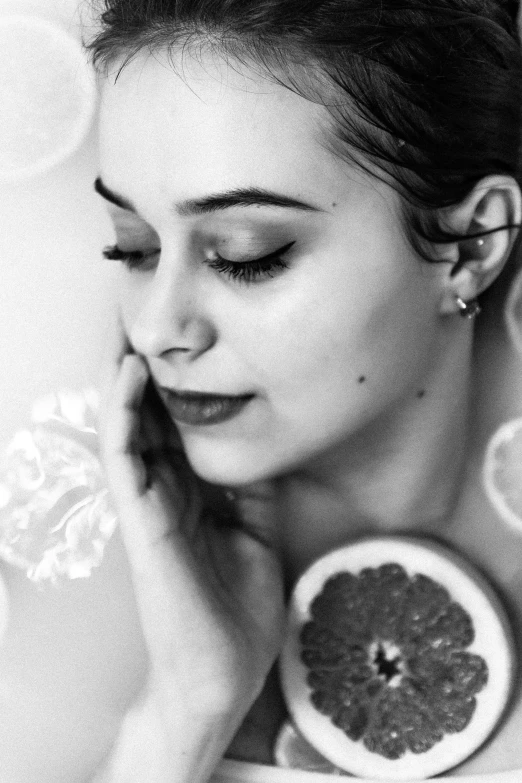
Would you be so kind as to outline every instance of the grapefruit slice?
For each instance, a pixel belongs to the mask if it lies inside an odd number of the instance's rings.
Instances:
[[[522,418],[517,418],[504,423],[496,431],[491,438],[486,449],[483,466],[483,484],[487,497],[501,518],[520,534],[522,530]]]
[[[444,772],[464,761],[484,743],[497,726],[510,699],[515,669],[514,643],[503,607],[487,582],[469,564],[444,547],[422,539],[387,536],[360,540],[321,557],[299,578],[290,600],[288,632],[280,661],[281,683],[292,719],[306,740],[334,765],[354,775],[377,780],[406,781],[425,779]]]
[[[95,78],[80,43],[59,26],[48,21],[28,14],[0,14],[0,103],[2,107],[2,122],[0,126],[0,184],[14,183],[45,172],[64,160],[80,146],[90,126],[94,113],[96,98]]]

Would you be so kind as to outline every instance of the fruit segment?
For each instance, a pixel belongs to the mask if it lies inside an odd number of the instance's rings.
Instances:
[[[393,780],[425,779],[458,765],[481,746],[497,725],[509,700],[514,674],[514,649],[509,625],[501,604],[481,575],[454,553],[428,541],[401,537],[368,538],[330,553],[313,564],[298,581],[291,598],[288,635],[281,659],[282,685],[293,720],[304,737],[331,763],[359,777]]]

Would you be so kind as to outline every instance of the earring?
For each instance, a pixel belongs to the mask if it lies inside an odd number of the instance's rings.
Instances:
[[[460,296],[456,296],[456,302],[459,309],[460,315],[469,319],[473,319],[481,312],[481,308],[476,298],[472,299],[467,302],[463,300]]]

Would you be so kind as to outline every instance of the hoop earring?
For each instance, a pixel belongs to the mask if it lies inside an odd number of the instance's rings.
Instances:
[[[459,314],[463,317],[470,319],[474,318],[481,312],[481,308],[476,298],[472,299],[467,302],[463,300],[460,296],[456,296],[456,302],[459,309]]]

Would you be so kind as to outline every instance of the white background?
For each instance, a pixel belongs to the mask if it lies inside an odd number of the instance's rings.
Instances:
[[[92,184],[98,170],[94,121],[90,135],[75,155],[46,174],[18,185],[0,185],[0,447],[9,439],[13,431],[24,424],[34,400],[43,394],[62,388],[80,388],[97,382],[103,337],[114,286],[114,270],[101,257],[101,248],[113,240],[112,231],[100,198],[94,194]],[[0,0],[0,15],[12,11],[32,11],[62,25],[74,35],[79,36],[77,0]]]

